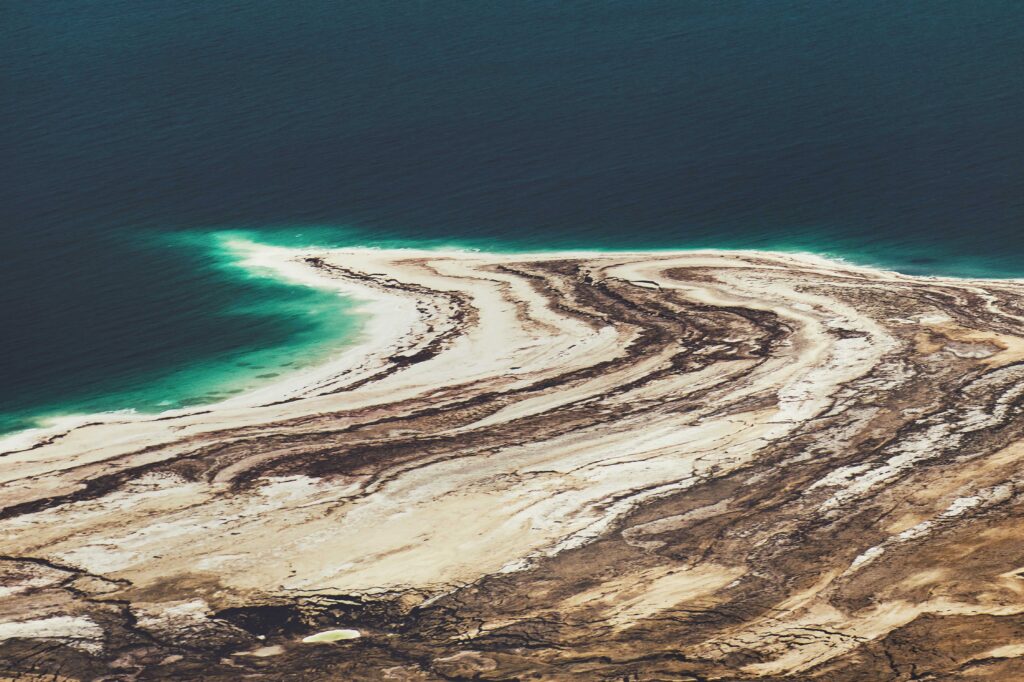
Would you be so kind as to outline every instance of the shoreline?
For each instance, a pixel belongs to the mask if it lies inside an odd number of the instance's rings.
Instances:
[[[407,310],[397,314],[389,309],[390,298],[372,287],[319,276],[297,262],[310,255],[337,254],[403,258],[439,258],[548,261],[570,258],[629,258],[705,256],[716,258],[749,257],[790,261],[794,264],[812,264],[819,268],[856,271],[868,276],[963,284],[1014,283],[1024,281],[1024,277],[970,277],[906,274],[893,269],[859,263],[844,256],[806,251],[715,248],[616,249],[518,250],[489,251],[470,247],[449,246],[441,247],[295,247],[264,244],[241,236],[222,240],[221,245],[236,254],[235,264],[251,272],[261,271],[284,283],[332,291],[350,298],[357,304],[350,312],[362,316],[360,328],[351,344],[326,352],[329,358],[312,366],[283,372],[282,376],[237,395],[219,400],[160,411],[139,411],[129,405],[109,411],[44,416],[39,426],[0,433],[0,452],[29,448],[85,425],[108,423],[173,419],[195,414],[293,399],[318,381],[349,370],[361,355],[375,352],[388,343],[371,340],[386,339],[415,316]]]
[[[324,365],[211,406],[150,415],[121,415],[5,450],[0,482],[0,541],[12,618],[0,614],[0,641],[45,639],[100,660],[133,644],[135,635],[102,610],[116,598],[161,653],[166,679],[187,676],[172,654],[198,629],[205,633],[192,650],[217,652],[202,670],[217,671],[225,651],[273,650],[265,664],[283,674],[308,664],[302,639],[330,629],[355,629],[384,658],[363,661],[334,648],[325,654],[342,678],[369,679],[414,660],[440,672],[448,658],[486,650],[497,676],[540,665],[570,679],[588,675],[566,651],[636,660],[637,651],[681,650],[680,666],[702,677],[802,675],[843,660],[924,618],[1002,618],[1016,588],[1005,583],[1020,562],[998,544],[1020,534],[1013,512],[1024,428],[1017,418],[1024,370],[1024,281],[921,278],[806,255],[723,251],[509,254],[446,250],[296,249],[241,243],[247,264],[305,285],[331,288],[364,300],[374,314],[360,345]],[[930,574],[935,552],[953,553],[968,537],[988,548],[968,555],[962,574]],[[539,638],[525,663],[500,632]],[[287,612],[288,629],[253,624],[270,607]],[[836,633],[821,637],[791,637],[801,631]]]

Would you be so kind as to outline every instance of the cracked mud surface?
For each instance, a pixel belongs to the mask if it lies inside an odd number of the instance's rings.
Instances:
[[[332,251],[301,253],[267,247],[251,256],[292,278],[365,297],[377,312],[362,344],[327,367],[248,398],[156,416],[109,415],[0,444],[0,680],[1024,680],[1024,283],[920,279],[804,257],[751,252],[514,256],[436,252]],[[301,641],[328,630],[358,631],[334,642]]]

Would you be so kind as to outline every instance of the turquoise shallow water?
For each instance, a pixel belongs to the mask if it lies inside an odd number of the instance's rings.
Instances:
[[[320,290],[279,280],[273,272],[248,269],[242,263],[242,255],[230,246],[234,242],[294,247],[343,247],[457,249],[511,253],[527,253],[572,250],[760,249],[812,253],[913,274],[983,277],[1015,276],[1019,272],[992,258],[943,253],[934,248],[873,248],[853,239],[827,241],[819,234],[802,235],[693,239],[674,245],[616,238],[605,243],[569,238],[546,241],[485,238],[410,238],[347,228],[316,226],[284,228],[213,230],[142,234],[143,251],[156,248],[167,259],[183,258],[206,287],[229,289],[236,298],[220,303],[212,320],[215,333],[235,327],[259,329],[265,325],[273,326],[272,340],[256,335],[249,342],[217,353],[141,368],[125,376],[101,377],[85,390],[69,390],[56,400],[48,399],[0,414],[0,434],[43,425],[52,417],[124,410],[155,413],[171,409],[216,402],[270,383],[287,374],[320,364],[343,351],[358,339],[363,321],[356,301],[328,290]]]
[[[1024,22],[1013,0],[812,3],[801,0],[701,0],[460,2],[226,0],[215,3],[140,3],[127,0],[53,0],[0,6],[0,152],[5,170],[0,205],[0,431],[29,426],[38,415],[120,409],[155,410],[232,395],[305,363],[317,363],[358,334],[359,322],[344,299],[244,272],[231,264],[215,234],[240,231],[261,242],[338,245],[455,245],[498,250],[720,248],[772,248],[823,253],[912,273],[970,276],[1024,276]]]
[[[127,375],[100,376],[89,386],[78,390],[70,385],[61,390],[63,399],[35,404],[28,402],[23,409],[10,409],[0,417],[0,433],[43,425],[52,417],[124,410],[153,413],[176,408],[216,402],[273,382],[286,374],[324,362],[358,338],[362,317],[352,310],[358,303],[331,291],[297,285],[277,279],[274,273],[243,268],[241,255],[229,246],[234,238],[248,239],[250,235],[238,233],[188,233],[146,237],[164,253],[188,253],[202,257],[189,259],[210,287],[229,287],[237,298],[218,308],[212,329],[238,327],[258,330],[266,323],[287,330],[271,343],[257,335],[251,343],[241,344],[218,353],[193,358],[183,357],[171,364],[143,367]],[[137,351],[145,357],[146,348]],[[161,315],[159,308],[151,314]]]
[[[192,271],[188,279],[190,292],[198,280],[213,290],[227,289],[234,297],[228,301],[219,299],[215,314],[205,320],[216,335],[232,329],[253,330],[253,338],[221,352],[188,357],[189,341],[172,341],[181,353],[171,362],[138,367],[127,373],[98,377],[86,388],[73,388],[58,381],[37,392],[43,398],[0,413],[0,434],[45,425],[51,417],[125,410],[154,413],[176,408],[213,403],[265,385],[286,375],[327,361],[357,341],[364,318],[357,310],[359,303],[336,293],[279,280],[274,273],[244,268],[241,255],[230,246],[235,241],[291,247],[451,248],[508,253],[528,253],[570,250],[762,249],[812,253],[912,274],[969,277],[1010,277],[1022,274],[998,258],[943,252],[942,247],[867,245],[854,238],[826,240],[820,233],[690,239],[674,245],[637,239],[586,240],[569,237],[548,240],[471,237],[412,238],[350,228],[318,226],[296,226],[255,229],[201,230],[141,234],[141,252],[157,249],[163,258],[183,260]],[[136,349],[145,363],[147,348]]]

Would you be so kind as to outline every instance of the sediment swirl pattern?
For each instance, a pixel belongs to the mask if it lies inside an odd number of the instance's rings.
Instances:
[[[252,246],[248,259],[291,279],[362,297],[370,313],[362,343],[327,365],[223,404],[156,415],[99,415],[3,442],[0,477],[0,670],[10,679],[103,680],[906,680],[1015,679],[1024,676],[1024,473],[1024,284],[1008,281],[920,279],[798,255],[744,252],[505,255],[451,252],[345,250],[306,252]],[[309,643],[301,640],[332,629],[348,633],[340,641]]]

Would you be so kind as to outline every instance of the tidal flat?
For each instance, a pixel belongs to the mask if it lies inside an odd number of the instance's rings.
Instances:
[[[0,441],[0,668],[7,679],[400,680],[720,680],[1014,679],[1024,674],[1021,460],[1024,455],[1024,281],[912,277],[806,255],[751,251],[508,254],[436,250],[301,249],[246,245],[248,261],[298,283],[335,290],[362,302],[368,319],[358,343],[323,364],[282,376],[266,387],[210,405],[146,414],[108,414]]]

